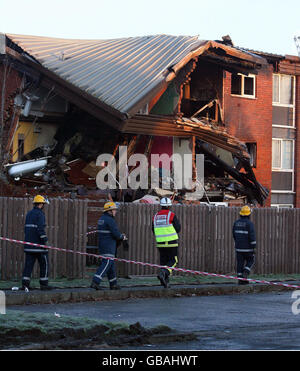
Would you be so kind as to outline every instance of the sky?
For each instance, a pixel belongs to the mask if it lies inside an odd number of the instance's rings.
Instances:
[[[77,39],[107,39],[161,34],[195,36],[207,40],[221,40],[223,35],[230,35],[235,46],[282,55],[297,55],[297,50],[294,39],[295,35],[300,36],[300,0],[147,0],[4,0],[0,0],[0,32],[7,33]]]

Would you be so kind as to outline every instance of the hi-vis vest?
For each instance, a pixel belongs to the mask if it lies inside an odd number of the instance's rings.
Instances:
[[[174,247],[178,246],[178,241],[173,240],[178,240],[178,235],[174,227],[170,221],[170,219],[173,213],[170,211],[159,211],[154,217],[153,224],[154,222],[154,232],[156,240],[157,246],[158,247]],[[174,243],[170,244],[169,241],[174,241]]]

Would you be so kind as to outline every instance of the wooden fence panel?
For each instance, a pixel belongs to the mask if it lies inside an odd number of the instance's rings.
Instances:
[[[86,252],[86,247],[87,239],[86,235],[87,221],[87,201],[77,200],[50,199],[50,205],[46,205],[44,209],[47,223],[46,231],[49,245],[73,250],[82,252]],[[24,227],[26,214],[32,207],[32,199],[14,198],[10,198],[0,197],[0,235],[3,237],[12,238],[18,240],[24,240]],[[85,257],[78,254],[74,254],[53,250],[49,250],[49,263],[50,267],[49,276],[51,278],[61,277],[78,278],[82,278],[85,273]],[[0,241],[0,278],[5,280],[12,279],[21,279],[24,265],[23,245],[5,241]],[[32,277],[39,277],[39,268],[36,262]]]
[[[235,272],[235,258],[234,243],[232,237],[232,225],[239,216],[239,208],[211,207],[199,205],[174,205],[172,209],[180,221],[182,229],[179,235],[179,260],[178,267],[214,273],[231,274]],[[255,225],[257,237],[257,252],[254,272],[259,274],[276,273],[300,273],[300,209],[286,209],[258,208],[253,210],[251,217]],[[88,202],[83,200],[69,200],[56,198],[50,200],[50,205],[45,207],[47,227],[46,231],[49,239],[49,244],[61,248],[74,250],[80,252],[86,252],[88,226],[87,221]],[[155,213],[161,208],[157,205],[150,205],[129,203],[121,206],[116,218],[122,232],[126,233],[129,239],[129,251],[124,251],[122,244],[118,249],[118,257],[141,262],[159,264],[159,255],[155,245],[155,241],[152,229],[152,219]],[[25,215],[32,206],[32,199],[10,198],[0,197],[0,236],[23,240]],[[50,250],[50,278],[60,277],[79,278],[84,276],[86,265],[86,256]],[[24,262],[23,246],[1,240],[0,245],[0,279],[6,279],[21,278]],[[158,269],[130,263],[117,262],[118,276],[141,275],[156,275]],[[99,218],[101,214],[96,206],[95,211],[95,220]],[[36,265],[34,272],[34,276],[38,277],[40,271]],[[93,235],[93,241],[98,239]]]
[[[239,208],[211,207],[195,205],[174,205],[172,209],[180,220],[182,229],[179,238],[179,262],[178,267],[214,273],[235,274],[236,266],[234,244],[232,236],[232,227],[235,220],[239,218]],[[254,272],[260,274],[277,273],[300,273],[300,209],[255,208],[250,218],[254,222],[257,238],[257,249],[255,260]],[[152,217],[160,208],[156,205],[134,204],[124,204],[121,208],[117,217],[120,228],[129,238],[130,249],[126,256],[130,260],[159,264],[159,258],[151,228]],[[156,274],[156,269],[133,264],[120,263],[123,264],[123,269],[119,270],[119,274],[130,275]],[[120,249],[119,257],[126,257]]]

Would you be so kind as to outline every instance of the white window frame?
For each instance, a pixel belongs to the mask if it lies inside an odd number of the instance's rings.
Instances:
[[[290,190],[276,190],[272,189],[271,193],[294,193],[294,178],[295,174],[294,170],[295,162],[295,140],[291,139],[277,138],[272,138],[272,146],[273,144],[273,140],[276,140],[281,142],[281,146],[280,144],[281,150],[281,157],[280,161],[282,166],[277,168],[273,167],[273,157],[272,160],[272,172],[285,172],[292,173],[292,189]],[[282,168],[283,157],[282,144],[283,141],[291,141],[292,143],[292,168],[290,169],[286,169]]]
[[[272,104],[273,106],[284,107],[293,108],[293,124],[292,126],[286,125],[271,125],[274,127],[280,127],[296,129],[295,124],[295,101],[296,95],[295,97],[296,91],[296,80],[294,75],[279,74],[277,73],[272,75]],[[292,77],[293,83],[293,103],[291,104],[284,104],[280,103],[280,88],[281,76],[287,76]],[[274,76],[278,76],[279,78],[279,82],[278,86],[279,92],[278,91],[279,98],[279,102],[274,102],[273,99],[273,78]]]
[[[273,146],[273,141],[278,141],[281,143],[280,146],[281,149],[280,164],[282,166],[278,167],[273,167],[273,158],[272,161],[272,171],[279,171],[283,172],[284,171],[289,172],[294,171],[295,155],[295,141],[294,139],[276,138],[272,138],[272,144]],[[282,142],[284,141],[288,141],[292,142],[292,167],[289,169],[282,168],[283,159]]]
[[[287,208],[294,208],[294,205],[292,204],[271,204],[271,207],[278,208],[276,209]]]
[[[242,76],[241,81],[241,94],[232,94],[231,92],[231,96],[233,96],[245,98],[256,99],[256,75],[252,74],[246,75],[240,73],[236,74]],[[254,82],[253,83],[253,93],[252,95],[244,94],[244,79],[246,78],[249,77],[253,78]]]

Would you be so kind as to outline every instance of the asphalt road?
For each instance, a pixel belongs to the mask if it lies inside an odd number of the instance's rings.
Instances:
[[[124,322],[132,324],[138,322],[145,327],[152,327],[162,324],[166,325],[175,330],[197,333],[197,340],[193,342],[152,345],[145,345],[138,347],[124,349],[171,350],[300,350],[300,314],[292,313],[292,304],[297,300],[291,296],[293,291],[278,292],[253,294],[239,294],[231,295],[144,299],[130,299],[118,301],[102,301],[67,304],[54,304],[18,306],[10,306],[9,309],[18,309],[33,312],[57,313],[61,315],[84,316],[115,322]],[[300,309],[300,304],[295,303],[294,308]]]

